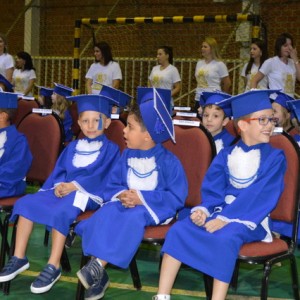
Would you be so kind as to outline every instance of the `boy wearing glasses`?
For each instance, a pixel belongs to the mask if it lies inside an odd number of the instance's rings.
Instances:
[[[214,278],[212,300],[225,299],[240,247],[245,243],[256,241],[272,242],[272,237],[269,225],[269,214],[275,207],[283,189],[286,166],[286,160],[282,150],[272,148],[269,142],[276,121],[269,98],[270,90],[254,90],[230,98],[223,101],[230,101],[235,122],[241,134],[241,139],[237,144],[223,149],[215,158],[207,172],[201,190],[203,200],[200,206],[192,208],[190,216],[174,224],[168,233],[166,240],[162,249],[163,257],[159,283],[158,293],[152,300],[170,299],[170,293],[181,263],[186,264]]]

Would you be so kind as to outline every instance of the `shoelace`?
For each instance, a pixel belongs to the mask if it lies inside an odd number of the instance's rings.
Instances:
[[[89,267],[90,269],[90,274],[94,282],[101,281],[101,280],[103,276],[103,268],[98,264],[96,260],[93,260]]]

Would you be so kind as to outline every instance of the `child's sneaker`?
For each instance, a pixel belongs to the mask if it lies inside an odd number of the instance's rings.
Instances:
[[[101,274],[103,268],[93,256],[88,263],[81,269],[77,272],[77,275],[79,279],[85,288],[87,289],[94,284],[100,275],[100,272]]]
[[[11,280],[15,278],[17,275],[26,270],[29,268],[29,263],[27,258],[26,257],[23,259],[17,258],[16,256],[12,256],[9,260],[8,262],[3,268],[0,273],[0,282],[6,282]]]
[[[152,300],[170,300],[170,298],[171,300],[170,295],[164,295],[158,294],[160,295],[156,295],[152,297]]]
[[[35,294],[45,293],[45,292],[49,291],[52,287],[59,279],[61,275],[61,269],[57,269],[51,264],[47,264],[46,266],[39,275],[34,281],[31,285],[31,292]]]
[[[104,296],[105,292],[109,285],[109,279],[106,271],[103,267],[99,267],[102,269],[99,274],[94,284],[91,285],[86,291],[84,297],[85,300],[91,300],[102,299]]]

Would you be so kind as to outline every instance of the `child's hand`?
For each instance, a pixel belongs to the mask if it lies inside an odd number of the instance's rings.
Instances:
[[[65,196],[72,192],[77,190],[77,187],[72,183],[61,183],[55,187],[55,195],[60,198]]]
[[[201,226],[205,223],[207,216],[202,210],[198,209],[192,213],[190,217],[193,223],[199,226]]]
[[[204,226],[208,232],[212,233],[222,228],[226,225],[228,224],[228,223],[220,219],[215,219],[208,221]]]
[[[290,57],[294,60],[294,62],[298,61],[297,51],[295,47],[294,49],[291,45],[289,49],[290,53]]]
[[[121,193],[118,198],[119,198],[122,204],[125,208],[132,208],[136,206],[137,205],[142,205],[142,203],[136,191],[137,190],[129,190]]]

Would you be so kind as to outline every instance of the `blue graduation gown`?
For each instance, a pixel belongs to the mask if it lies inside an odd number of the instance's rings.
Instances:
[[[91,255],[118,266],[125,269],[129,264],[137,250],[143,237],[145,226],[152,225],[157,225],[175,216],[177,210],[183,207],[187,194],[187,180],[182,166],[178,158],[166,149],[160,144],[158,144],[150,150],[143,150],[125,149],[119,161],[115,166],[112,172],[106,190],[105,188],[104,199],[108,202],[88,219],[81,222],[76,226],[76,232],[82,236],[82,244],[84,255]],[[121,204],[117,197],[121,192],[130,189],[136,189],[143,204],[132,208],[124,208]]]
[[[18,214],[37,223],[44,224],[61,232],[63,235],[67,235],[70,225],[76,218],[82,210],[98,208],[102,203],[103,191],[108,179],[110,170],[116,162],[119,156],[119,149],[117,145],[107,139],[104,134],[94,139],[85,138],[71,142],[63,151],[58,160],[53,171],[48,178],[42,187],[37,193],[28,195],[18,200],[14,208],[11,219],[14,220]],[[62,198],[56,197],[54,193],[55,186],[63,182],[71,182],[77,187],[78,191],[75,191]],[[77,205],[77,200],[79,195],[83,195],[87,201],[86,205]]]
[[[26,137],[17,130],[14,124],[5,128],[0,129],[0,198],[18,195],[22,195],[25,191],[26,187],[25,177],[31,165],[32,161],[32,157]]]
[[[263,240],[267,242],[272,240],[268,215],[275,207],[283,189],[286,166],[286,161],[283,151],[273,148],[268,144],[258,144],[249,148],[241,140],[237,145],[225,148],[217,155],[209,168],[204,180],[201,191],[203,202],[198,208],[203,210],[209,216],[207,220],[219,218],[229,223],[222,228],[212,233],[207,232],[204,227],[195,225],[189,217],[174,224],[168,232],[162,251],[182,262],[221,281],[229,283],[231,279],[237,257],[242,244],[254,241]]]
[[[235,139],[235,137],[228,132],[226,128],[224,128],[221,132],[213,137],[213,138],[215,142],[217,153],[225,147],[227,147],[231,145],[231,144]]]

